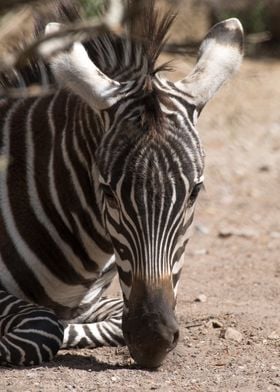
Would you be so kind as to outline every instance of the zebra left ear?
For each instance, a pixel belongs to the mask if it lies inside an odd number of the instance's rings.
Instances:
[[[240,66],[243,55],[244,37],[242,25],[237,18],[231,18],[217,24],[211,29],[203,41],[200,47],[198,57],[198,61],[193,71],[184,79],[176,83],[176,86],[190,96],[199,113],[204,106],[214,95],[224,82],[228,80]]]
[[[87,104],[95,109],[102,110],[111,106],[120,99],[120,83],[111,79],[101,72],[95,65],[89,57],[85,48],[80,42],[76,42],[70,45],[65,50],[65,37],[60,38],[54,38],[50,43],[45,52],[52,70],[55,77],[61,86],[80,96]],[[55,23],[49,23],[46,27],[45,34],[52,34],[60,30],[62,25]]]

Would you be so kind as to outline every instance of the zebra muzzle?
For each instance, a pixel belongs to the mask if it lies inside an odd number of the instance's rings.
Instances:
[[[168,353],[176,347],[179,336],[179,330],[177,321],[175,315],[173,301],[163,288],[150,288],[146,285],[137,283],[137,290],[132,290],[129,302],[129,311],[123,315],[123,329],[124,337],[131,355],[138,365],[148,368],[155,368],[160,366]]]

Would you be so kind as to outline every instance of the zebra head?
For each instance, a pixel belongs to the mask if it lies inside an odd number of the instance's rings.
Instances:
[[[239,66],[242,56],[243,34],[241,25],[237,19],[230,19],[213,26],[200,47],[198,61],[192,72],[184,79],[175,83],[168,81],[149,68],[149,55],[138,55],[138,71],[129,75],[130,80],[124,80],[125,72],[113,79],[104,74],[89,56],[81,43],[75,43],[69,51],[56,55],[51,61],[53,72],[61,83],[84,100],[95,112],[102,130],[102,136],[94,155],[99,174],[104,224],[112,241],[124,300],[123,327],[124,336],[132,356],[141,365],[148,367],[158,367],[168,352],[175,347],[178,340],[179,330],[174,311],[180,274],[184,259],[184,253],[193,217],[196,199],[203,182],[204,156],[200,140],[195,127],[198,115],[207,102]]]

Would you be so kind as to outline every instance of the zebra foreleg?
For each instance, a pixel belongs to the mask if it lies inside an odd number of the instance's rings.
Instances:
[[[64,331],[62,325],[53,312],[45,308],[34,305],[19,299],[0,289],[0,365],[10,365],[17,366],[38,365],[43,362],[51,360],[56,354],[62,344]]]
[[[64,338],[62,348],[94,348],[104,346],[120,346],[125,344],[122,331],[122,319],[123,303],[122,299],[116,298],[108,299],[110,298],[101,298],[98,303],[93,305],[84,315],[69,323],[64,332]]]

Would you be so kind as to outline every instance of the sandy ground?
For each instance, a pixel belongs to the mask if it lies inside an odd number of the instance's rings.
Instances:
[[[176,350],[171,353],[161,368],[154,372],[138,369],[131,361],[125,348],[104,348],[96,350],[61,351],[53,362],[41,367],[22,369],[0,369],[0,391],[117,391],[240,391],[280,391],[280,159],[280,63],[274,60],[258,61],[245,60],[239,75],[219,93],[215,100],[209,104],[202,114],[199,127],[207,155],[206,192],[202,193],[198,204],[194,232],[186,254],[186,262],[179,291],[178,314],[181,330],[180,341]],[[229,326],[242,334],[237,341],[222,337]],[[178,74],[185,74],[190,64],[178,58]],[[201,294],[205,296],[202,303],[194,301]]]

